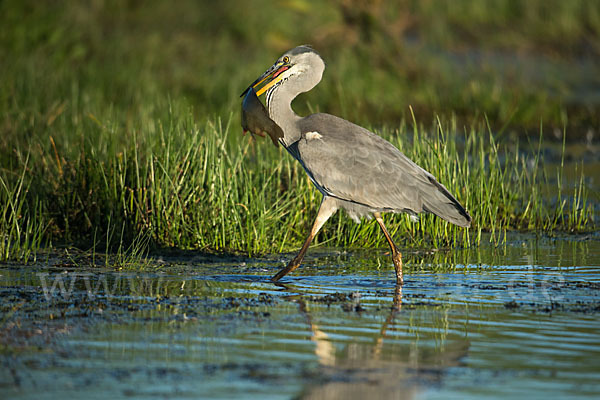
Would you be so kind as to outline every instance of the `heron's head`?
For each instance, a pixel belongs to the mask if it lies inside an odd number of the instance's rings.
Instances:
[[[325,67],[325,63],[317,52],[310,47],[303,45],[290,50],[285,53],[280,57],[276,61],[268,70],[253,82],[242,94],[242,96],[251,88],[256,89],[256,95],[259,96],[264,93],[274,91],[279,88],[287,87],[295,89],[294,95],[310,90],[320,81]]]

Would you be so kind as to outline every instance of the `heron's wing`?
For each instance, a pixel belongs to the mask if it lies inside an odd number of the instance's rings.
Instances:
[[[300,120],[301,138],[297,145],[298,158],[311,178],[321,190],[332,196],[378,209],[401,211],[424,212],[431,212],[457,225],[468,226],[471,219],[467,212],[449,192],[429,173],[417,165],[386,140],[365,129],[340,118],[326,114],[314,114]]]

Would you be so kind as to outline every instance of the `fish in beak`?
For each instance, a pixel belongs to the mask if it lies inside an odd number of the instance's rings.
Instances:
[[[261,95],[274,85],[281,80],[281,74],[291,67],[289,57],[285,56],[282,60],[279,60],[257,79],[244,91],[240,97],[244,97],[242,104],[241,122],[244,134],[248,131],[254,134],[264,137],[265,133],[269,135],[276,148],[279,144],[279,139],[284,137],[282,129],[269,116],[268,112],[258,98]],[[254,90],[259,87],[257,91]]]
[[[257,96],[254,89],[251,85],[245,92],[246,94],[242,102],[241,123],[244,135],[248,130],[251,134],[255,134],[264,137],[266,132],[269,136],[276,147],[279,145],[279,138],[283,138],[284,136],[282,129],[270,118],[266,109]]]

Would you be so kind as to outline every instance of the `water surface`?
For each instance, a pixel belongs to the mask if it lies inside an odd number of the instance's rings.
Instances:
[[[283,266],[289,255],[252,259],[193,255],[160,260],[139,273],[83,268],[49,262],[37,267],[4,266],[0,270],[0,363],[0,398],[124,398],[371,398],[598,398],[600,391],[600,239],[598,235],[558,238],[513,237],[507,244],[450,252],[405,252],[405,286],[395,288],[391,261],[384,251],[340,251],[333,249],[313,249],[302,268],[276,286],[267,279]]]

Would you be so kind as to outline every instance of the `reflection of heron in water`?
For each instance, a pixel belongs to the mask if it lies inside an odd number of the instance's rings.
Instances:
[[[319,377],[316,384],[307,388],[299,397],[303,399],[354,399],[383,398],[406,399],[416,397],[423,382],[435,384],[441,380],[446,369],[458,365],[460,359],[466,355],[469,344],[466,340],[446,345],[442,351],[429,352],[421,350],[416,346],[411,345],[399,347],[397,343],[386,346],[386,339],[394,340],[389,332],[394,330],[395,319],[402,311],[402,286],[396,285],[392,307],[376,336],[374,343],[367,343],[356,341],[346,344],[343,349],[338,351],[334,341],[315,322],[306,301],[301,294],[287,297],[298,304],[300,312],[304,315],[311,331],[311,338],[315,345],[314,351],[320,365],[318,373]]]
[[[381,212],[407,213],[415,218],[418,213],[427,212],[432,213],[456,225],[467,227],[472,223],[470,215],[448,190],[429,173],[408,158],[390,143],[373,133],[344,119],[329,114],[319,113],[303,117],[297,116],[291,107],[292,101],[301,93],[309,91],[319,83],[325,68],[325,63],[316,51],[307,46],[299,46],[285,53],[261,76],[246,89],[242,107],[242,127],[254,133],[268,133],[274,144],[281,144],[302,166],[323,197],[315,222],[299,253],[280,271],[271,280],[277,281],[299,266],[311,242],[323,225],[339,208],[343,208],[358,223],[362,216],[374,216],[389,244],[398,284],[403,283],[401,254],[384,225]],[[256,97],[265,92],[268,113]],[[254,88],[264,84],[255,94]]]

